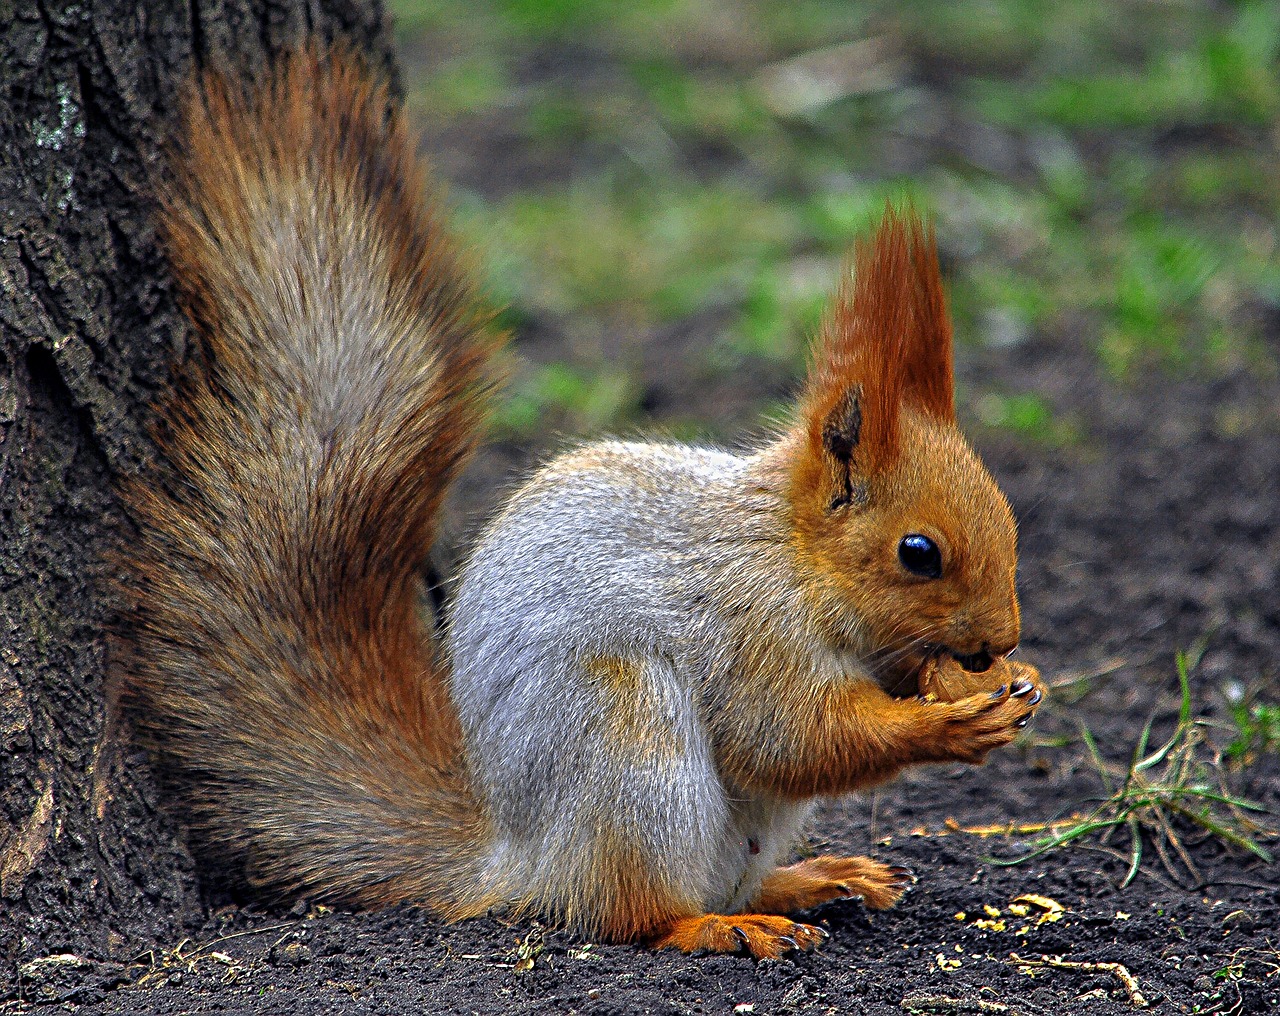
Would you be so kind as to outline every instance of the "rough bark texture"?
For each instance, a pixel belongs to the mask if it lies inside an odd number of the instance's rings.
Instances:
[[[200,910],[197,885],[180,830],[160,806],[147,768],[107,698],[105,629],[112,611],[99,554],[124,524],[111,495],[112,476],[135,468],[149,453],[144,409],[184,351],[185,323],[175,306],[151,222],[150,194],[181,83],[194,67],[216,61],[254,68],[307,33],[326,38],[342,35],[390,65],[390,39],[381,3],[350,0],[93,0],[29,3],[0,0],[0,214],[0,722],[0,985],[18,958],[68,952],[126,956],[142,941],[174,940]]]

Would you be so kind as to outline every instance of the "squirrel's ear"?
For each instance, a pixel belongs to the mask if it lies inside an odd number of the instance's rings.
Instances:
[[[810,456],[825,463],[823,472],[834,485],[832,504],[856,501],[860,483],[889,465],[899,454],[899,419],[903,403],[945,422],[954,422],[951,328],[933,234],[909,208],[899,214],[889,207],[873,236],[857,243],[833,305],[824,322],[800,410]]]
[[[833,509],[846,505],[858,505],[866,500],[866,492],[854,457],[861,438],[862,424],[862,395],[860,386],[855,385],[845,391],[823,420],[821,432],[822,451],[826,462],[828,507]]]

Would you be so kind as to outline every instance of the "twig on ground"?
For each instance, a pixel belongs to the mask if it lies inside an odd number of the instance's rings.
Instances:
[[[902,1008],[912,1013],[1003,1014],[1011,1012],[1010,1006],[1003,1003],[974,1000],[959,999],[946,996],[923,993],[914,993],[903,998],[900,1004]]]
[[[213,958],[228,963],[229,957],[213,951],[213,947],[237,938],[264,934],[283,929],[294,929],[300,921],[282,923],[224,934],[197,945],[189,952],[183,952],[190,943],[190,939],[183,939],[174,949],[163,951],[157,958],[155,950],[149,950],[149,969],[133,983],[132,987],[144,987],[162,976],[167,976],[172,969],[180,964],[185,965],[188,970],[192,969],[196,961],[205,958]]]
[[[1149,1007],[1149,1002],[1141,992],[1137,980],[1124,965],[1117,962],[1093,961],[1067,961],[1057,957],[1041,956],[1038,960],[1020,957],[1017,953],[1011,953],[1010,958],[1013,963],[1021,968],[1034,968],[1038,967],[1111,973],[1119,980],[1125,989],[1130,1001],[1135,1007],[1144,1008]]]

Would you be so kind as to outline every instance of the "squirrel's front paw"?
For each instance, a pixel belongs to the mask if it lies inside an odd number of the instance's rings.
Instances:
[[[1030,721],[1043,700],[1045,692],[1034,667],[1002,661],[1008,672],[1008,680],[993,691],[971,694],[952,702],[936,702],[925,707],[936,712],[936,736],[931,761],[958,761],[974,764],[982,764],[991,750],[1009,744]]]

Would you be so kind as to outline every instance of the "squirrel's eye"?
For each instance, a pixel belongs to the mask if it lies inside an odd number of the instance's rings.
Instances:
[[[939,578],[942,573],[942,560],[940,551],[935,542],[926,536],[918,534],[908,534],[901,541],[898,548],[899,561],[908,571],[925,578]]]

